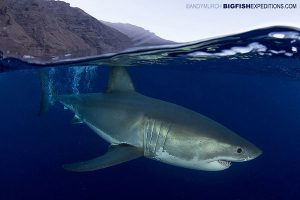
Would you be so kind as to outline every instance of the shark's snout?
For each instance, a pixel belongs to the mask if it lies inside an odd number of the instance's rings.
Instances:
[[[257,147],[253,148],[252,148],[249,153],[249,159],[247,160],[251,160],[256,158],[262,154],[264,152],[262,150]]]
[[[246,149],[245,156],[241,161],[244,162],[242,161],[247,161],[252,160],[260,156],[263,152],[261,149],[256,146],[252,144],[248,145],[245,149]]]

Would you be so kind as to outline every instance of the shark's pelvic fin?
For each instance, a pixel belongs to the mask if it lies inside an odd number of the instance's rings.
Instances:
[[[125,144],[122,144],[118,145],[114,145],[110,146],[107,153],[101,156],[94,159],[82,162],[71,164],[67,164],[63,166],[63,168],[70,171],[81,172],[93,171],[101,169],[120,164],[124,162],[132,160],[143,156],[143,151],[140,149],[136,147],[129,145]]]
[[[135,89],[131,79],[125,67],[117,66],[113,67],[111,67],[111,70],[109,76],[107,91],[108,93],[111,92],[130,92],[135,91]]]

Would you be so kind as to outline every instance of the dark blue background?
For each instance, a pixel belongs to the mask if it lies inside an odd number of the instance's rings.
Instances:
[[[289,67],[297,65],[296,60],[279,58],[272,60],[252,58],[252,60],[236,61],[223,60],[184,63],[178,61],[168,67],[154,66],[133,67],[129,70],[138,91],[146,95],[179,104],[201,113],[221,123],[251,141],[263,150],[263,155],[252,161],[241,163],[234,163],[228,170],[216,172],[198,171],[176,167],[143,158],[99,171],[87,173],[76,173],[64,171],[61,167],[62,164],[92,158],[105,152],[108,144],[84,125],[71,125],[72,113],[63,109],[61,105],[56,104],[51,110],[42,117],[38,117],[40,94],[39,81],[34,72],[15,72],[0,75],[0,118],[1,122],[0,137],[0,200],[28,199],[35,200],[123,199],[231,199],[252,200],[269,199],[300,199],[300,193],[300,122],[300,81],[274,71],[245,70],[254,63],[259,66],[271,65],[275,69],[275,65]],[[107,69],[99,68],[97,72],[96,89],[103,89],[107,76]]]

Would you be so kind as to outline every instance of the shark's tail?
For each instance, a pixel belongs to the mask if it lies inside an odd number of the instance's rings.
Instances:
[[[48,71],[44,70],[40,70],[38,73],[40,81],[41,91],[40,107],[39,110],[38,115],[40,116],[42,115],[49,110],[49,109],[54,102],[54,89],[52,79],[51,81],[49,75]]]

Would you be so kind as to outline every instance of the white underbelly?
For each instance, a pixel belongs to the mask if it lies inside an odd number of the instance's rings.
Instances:
[[[83,123],[87,124],[88,128],[89,127],[101,137],[106,141],[111,144],[118,144],[121,142],[117,140],[101,130],[95,126],[90,123],[86,121]]]

